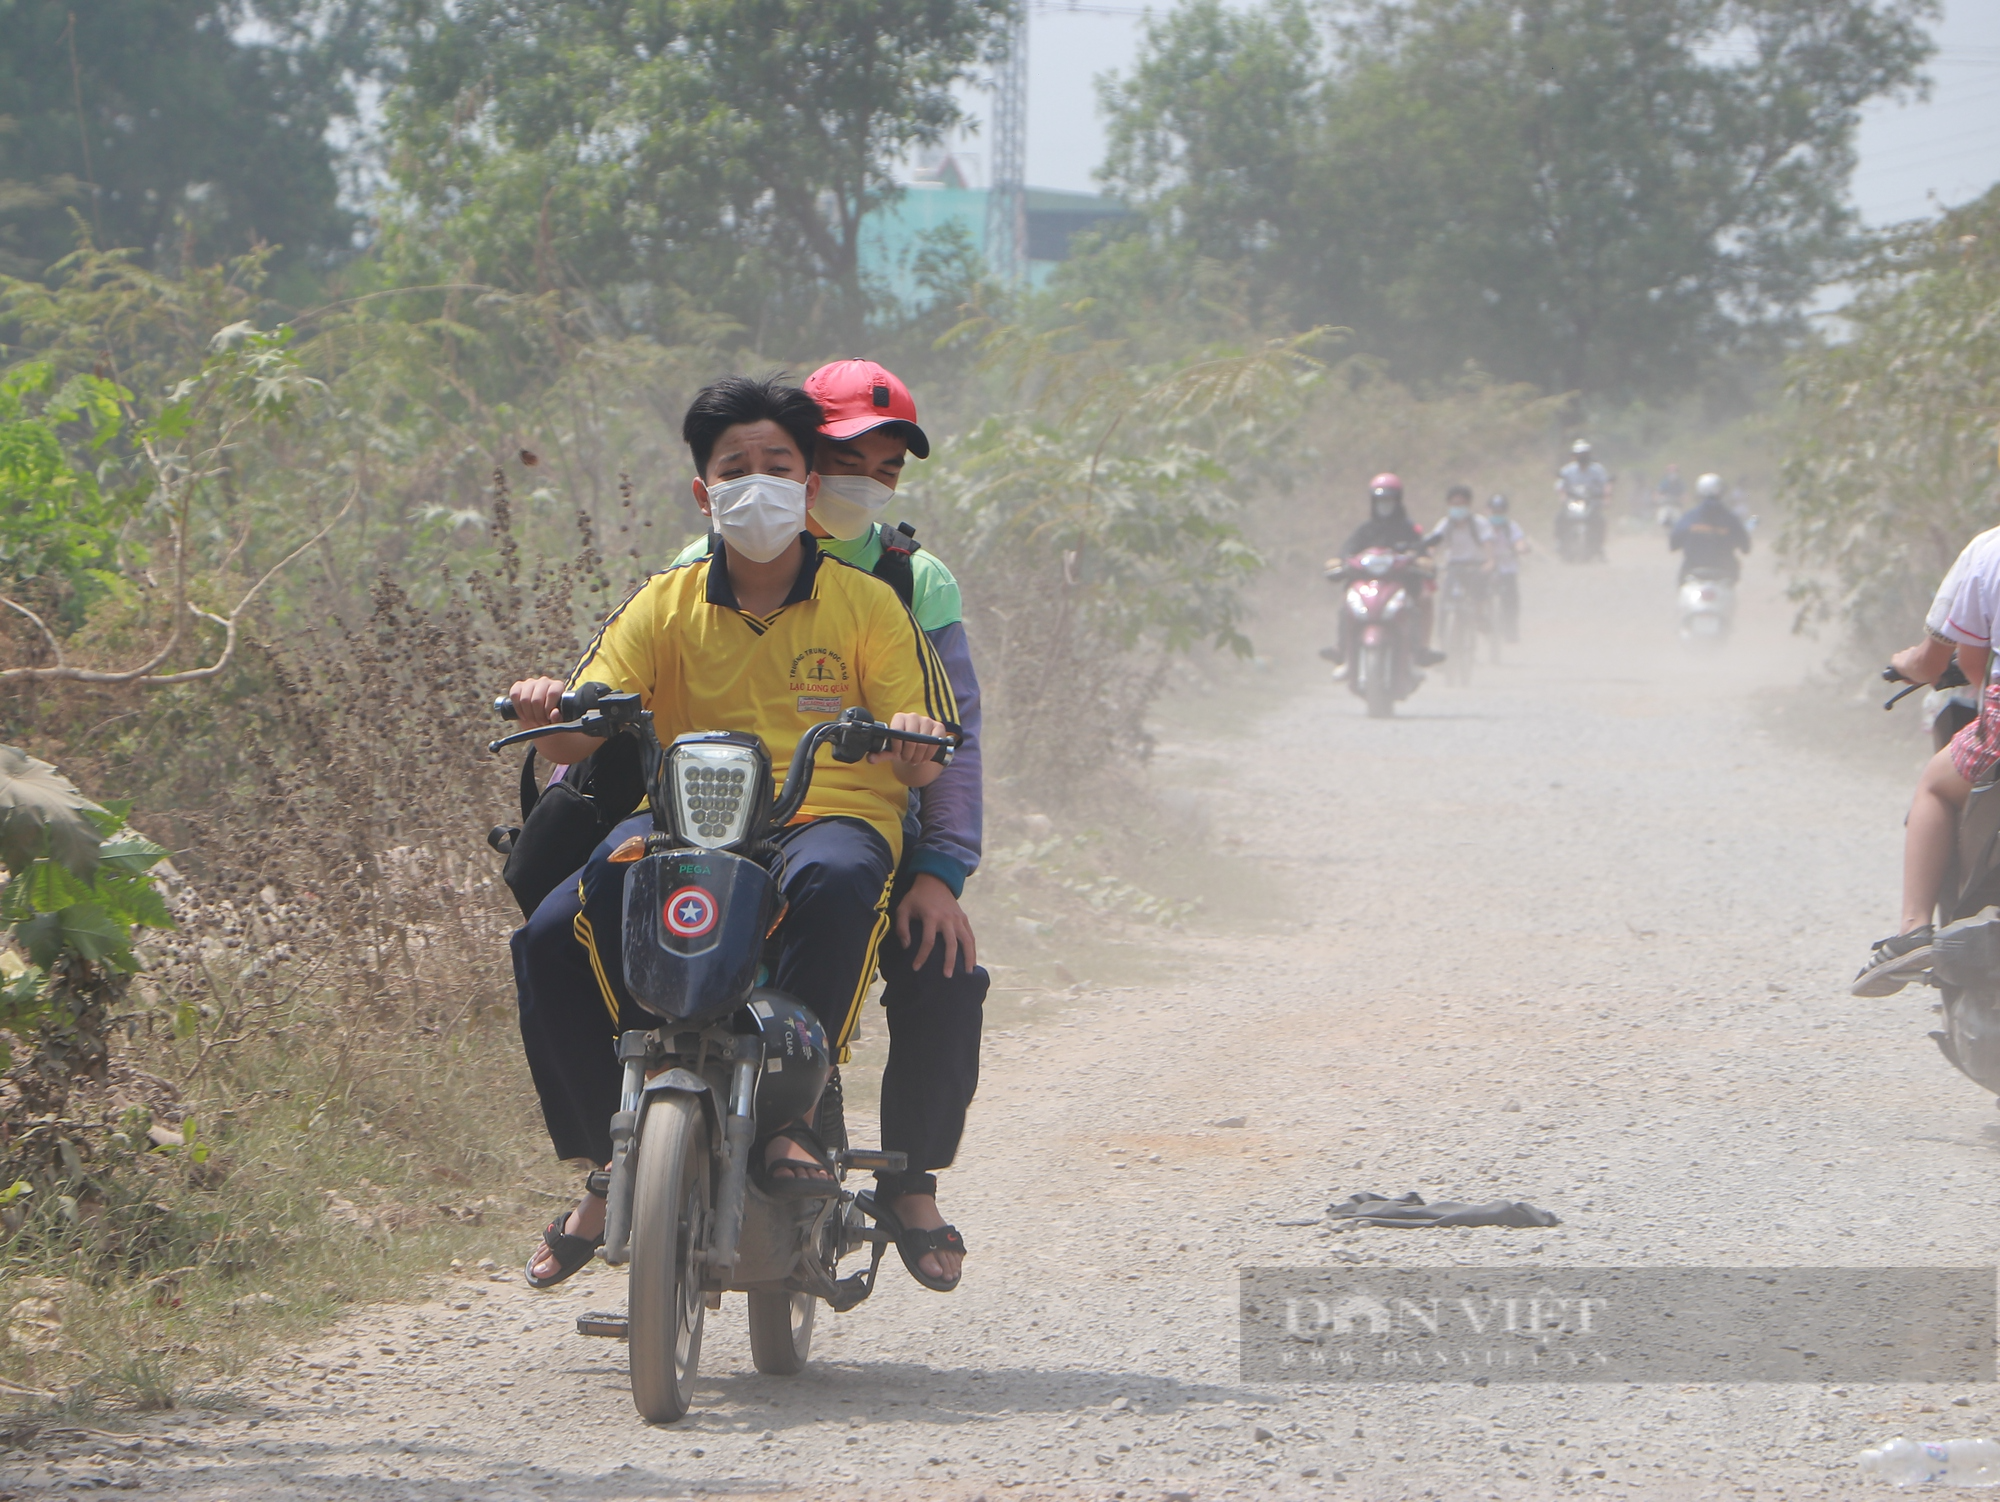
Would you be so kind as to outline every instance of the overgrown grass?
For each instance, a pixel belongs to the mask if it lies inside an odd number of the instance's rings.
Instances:
[[[230,1376],[278,1340],[310,1336],[353,1303],[415,1294],[457,1258],[511,1261],[575,1177],[549,1160],[510,1011],[492,1005],[438,1021],[427,1008],[329,1013],[317,994],[302,992],[217,1010],[174,1033],[171,1014],[152,1012],[126,1052],[129,1062],[186,1083],[176,1145],[144,1151],[102,1178],[99,1198],[38,1203],[6,1247],[0,1289],[10,1324],[0,1363],[12,1399],[35,1407],[93,1401],[133,1410],[175,1406],[195,1384]]]

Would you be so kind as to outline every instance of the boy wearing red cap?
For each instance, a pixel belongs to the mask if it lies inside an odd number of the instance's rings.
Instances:
[[[979,690],[967,643],[958,584],[950,571],[907,530],[878,522],[910,455],[927,459],[931,450],[909,390],[892,372],[872,361],[848,358],[819,368],[803,385],[825,414],[813,462],[820,482],[807,519],[821,552],[891,583],[930,642],[954,690],[964,743],[950,766],[913,798],[891,905],[893,920],[879,953],[890,1045],[881,1091],[882,1147],[907,1154],[909,1170],[901,1175],[878,1174],[874,1199],[911,1274],[926,1287],[948,1292],[959,1282],[964,1242],[937,1210],[934,1171],[952,1163],[977,1081],[980,1034],[989,976],[976,962],[976,938],[959,901],[964,882],[980,862],[983,820]],[[711,542],[703,538],[684,550],[677,563],[705,557]]]

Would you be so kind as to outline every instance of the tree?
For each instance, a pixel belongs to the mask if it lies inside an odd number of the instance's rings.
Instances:
[[[1299,186],[1321,130],[1323,77],[1318,39],[1299,0],[1275,0],[1261,11],[1239,11],[1215,0],[1190,0],[1164,20],[1149,23],[1144,55],[1131,79],[1102,78],[1098,88],[1110,130],[1103,176],[1129,197],[1149,204],[1165,230],[1194,254],[1229,262],[1256,262],[1287,241],[1299,218]]]
[[[1865,651],[1905,645],[1918,629],[1937,583],[1965,543],[1995,522],[2000,480],[1996,467],[1996,418],[2000,418],[2000,188],[1977,203],[1894,236],[1870,268],[1855,301],[1843,313],[1853,337],[1811,348],[1792,362],[1784,492],[1788,517],[1780,546],[1800,574],[1793,591],[1806,620],[1837,620]]]
[[[1234,253],[1293,324],[1352,324],[1408,373],[1440,375],[1470,358],[1502,376],[1622,397],[1684,388],[1715,361],[1795,333],[1797,313],[1848,251],[1853,218],[1844,200],[1861,105],[1917,86],[1932,0],[1360,0],[1334,34],[1319,78],[1257,62],[1282,50],[1301,24],[1291,0],[1229,18],[1201,0],[1154,26],[1134,80],[1106,95],[1115,113],[1108,182],[1155,220],[1190,230],[1247,205],[1254,230]]]
[[[591,299],[603,324],[653,331],[673,328],[685,307],[732,313],[761,344],[774,316],[844,335],[857,331],[868,306],[857,253],[862,216],[895,194],[894,169],[912,148],[938,141],[962,116],[952,89],[995,44],[1008,0],[678,0],[646,5],[578,0],[473,0],[430,13],[391,105],[393,178],[401,196],[390,230],[401,262],[439,266],[519,292],[559,290]]]
[[[117,436],[130,393],[102,376],[78,374],[53,393],[54,368],[46,361],[31,361],[0,376],[0,588],[14,595],[33,595],[38,608],[70,629],[80,626],[91,599],[108,591],[116,561],[118,529],[136,507],[136,494],[106,493],[95,470],[73,462],[61,438],[63,428],[81,421],[89,426],[85,456],[94,456]]]
[[[292,328],[263,331],[241,318],[200,339],[187,325],[207,309],[241,304],[247,293],[219,270],[182,285],[136,270],[127,255],[85,249],[59,262],[49,284],[0,279],[0,316],[41,354],[0,375],[0,588],[22,586],[47,613],[0,591],[0,608],[33,625],[26,661],[0,666],[0,685],[65,683],[158,689],[219,677],[235,656],[245,619],[275,577],[321,539],[353,508],[358,484],[332,518],[300,540],[295,505],[275,517],[244,501],[236,486],[249,438],[259,429],[287,419],[324,387],[305,373],[291,349]],[[87,667],[67,659],[92,592],[117,603],[116,667]],[[291,529],[290,548],[272,559],[258,533]],[[127,385],[114,378],[119,343],[136,373]],[[260,256],[232,270],[254,281]],[[181,665],[191,650],[208,659],[201,667]],[[237,571],[270,561],[252,580]],[[101,488],[108,480],[119,493],[108,503]],[[67,372],[80,358],[99,368]]]
[[[102,247],[137,248],[150,264],[205,264],[264,242],[284,247],[283,265],[321,263],[349,248],[352,219],[340,206],[329,124],[354,112],[345,74],[363,63],[369,16],[363,6],[293,0],[103,0],[85,7],[63,0],[0,0],[0,99],[9,118],[0,136],[0,208],[11,223],[1,246],[13,262],[0,270],[38,272],[75,247],[74,212]]]

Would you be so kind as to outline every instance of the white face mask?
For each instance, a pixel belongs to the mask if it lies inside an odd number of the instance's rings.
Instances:
[[[707,487],[712,525],[730,546],[750,560],[761,563],[776,559],[806,526],[807,501],[805,484],[772,475],[753,474]]]
[[[864,536],[894,493],[892,488],[869,476],[849,475],[821,475],[818,494],[810,509],[813,517],[836,540],[852,540]]]

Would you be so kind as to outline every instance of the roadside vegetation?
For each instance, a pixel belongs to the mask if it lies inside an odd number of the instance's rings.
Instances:
[[[2000,215],[2000,189],[1974,203],[1888,236],[1861,269],[1856,299],[1842,313],[1849,337],[1803,351],[1790,366],[1784,494],[1788,520],[1782,543],[1802,573],[1795,591],[1804,620],[1842,628],[1861,651],[1882,656],[1914,640],[1938,583],[1968,539],[2000,522]]]
[[[1003,41],[999,2],[393,6],[369,0],[118,3],[78,20],[36,0],[0,45],[22,114],[0,121],[0,748],[0,1044],[0,1389],[30,1410],[170,1404],[351,1301],[407,1292],[451,1263],[520,1252],[568,1176],[546,1162],[515,1035],[505,937],[516,918],[483,835],[516,806],[515,765],[486,756],[491,695],[522,670],[563,671],[590,625],[695,531],[677,422],[691,392],[724,370],[794,371],[864,349],[910,378],[937,446],[897,505],[960,576],[986,694],[990,828],[980,901],[1030,927],[1194,922],[1184,897],[1152,890],[1111,790],[1143,764],[1160,687],[1195,654],[1253,655],[1248,596],[1266,569],[1316,564],[1375,469],[1400,468],[1421,509],[1456,478],[1514,491],[1538,531],[1559,448],[1586,421],[1647,463],[1666,435],[1752,403],[1795,354],[1794,546],[1816,611],[1885,620],[1929,562],[1883,572],[1856,543],[1906,492],[1889,429],[1921,465],[1932,553],[1991,491],[1989,360],[1958,324],[1993,295],[1980,209],[1876,249],[1850,347],[1809,345],[1802,310],[1855,260],[1844,186],[1859,106],[1916,86],[1925,49],[1920,0],[1653,5],[1638,39],[1614,6],[1545,0],[1515,29],[1498,3],[1355,7],[1337,27],[1284,0],[1240,10],[1191,0],[1151,24],[1137,69],[1104,87],[1114,143],[1104,180],[1130,209],[1035,290],[997,285],[962,236],[927,241],[910,302],[870,282],[856,233],[912,154],[937,146]],[[1858,397],[1862,346],[1920,350],[1950,344],[1954,427],[1919,386]],[[1640,97],[1681,126],[1661,133],[1611,107]],[[361,89],[383,95],[380,138],[355,133]],[[1598,102],[1582,120],[1551,105],[1551,78]],[[1446,89],[1445,60],[1478,55],[1485,72]]]

